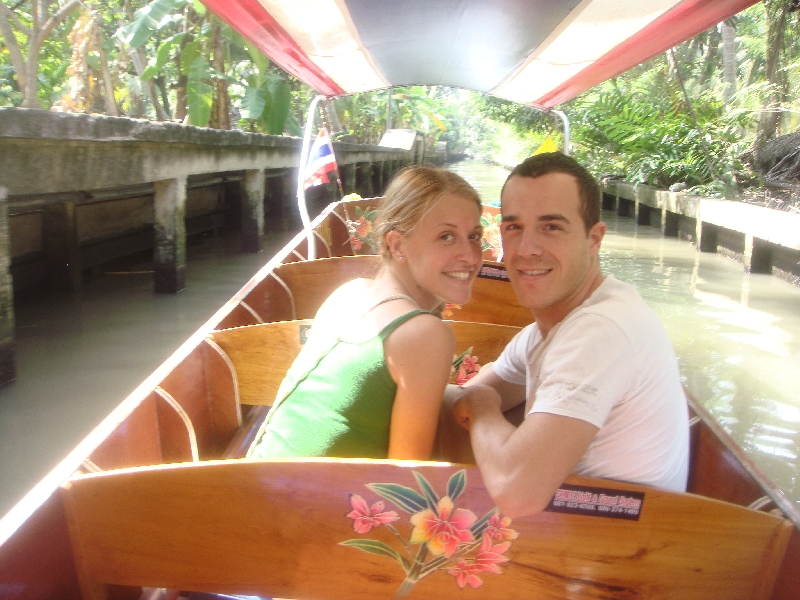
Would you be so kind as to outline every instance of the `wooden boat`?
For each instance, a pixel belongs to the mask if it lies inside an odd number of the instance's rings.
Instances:
[[[374,273],[379,263],[356,244],[346,223],[378,200],[331,204],[311,224],[312,235],[302,231],[100,424],[73,452],[0,521],[0,597],[28,599],[95,598],[175,598],[193,593],[250,594],[299,598],[464,597],[760,599],[800,599],[800,514],[694,400],[689,494],[678,494],[610,480],[569,477],[544,513],[508,522],[495,509],[474,466],[457,463],[327,459],[241,461],[265,416],[277,385],[300,346],[304,329],[327,294],[344,281]],[[752,1],[662,1],[656,15],[626,41],[597,56],[588,72],[554,82],[544,95],[530,98],[545,106],[634,63],[745,7]],[[488,261],[475,285],[473,300],[462,307],[449,307],[459,353],[470,347],[483,363],[493,360],[530,314],[519,305],[499,263]],[[301,45],[291,41],[284,27],[252,0],[213,1],[206,3],[266,50],[279,39],[277,56],[294,64],[294,72],[327,93],[339,93]],[[441,525],[452,535],[434,538],[424,523]],[[583,1],[570,14],[574,23],[593,2]],[[553,18],[553,39],[570,24]],[[462,20],[480,4],[460,3]],[[664,28],[667,34],[656,43],[651,34]],[[541,3],[539,8],[553,10],[564,3]],[[650,2],[621,2],[627,10]],[[317,260],[307,260],[310,242]],[[497,10],[515,10],[511,1]]]
[[[375,272],[375,256],[354,256],[345,221],[353,206],[339,203],[329,206],[314,222],[321,259],[303,262],[306,238],[301,232],[96,429],[75,451],[0,522],[0,596],[17,598],[105,598],[152,597],[159,588],[304,598],[389,597],[400,590],[413,597],[462,595],[458,582],[482,583],[474,595],[496,598],[515,597],[527,590],[546,598],[798,598],[799,518],[789,502],[765,478],[700,407],[693,402],[691,494],[675,494],[624,483],[586,478],[569,477],[547,512],[506,524],[508,540],[500,536],[482,556],[492,555],[499,572],[468,572],[482,550],[477,541],[490,525],[500,532],[499,516],[490,524],[493,506],[474,467],[445,463],[326,459],[317,460],[237,461],[249,447],[283,374],[299,350],[302,331],[328,292],[344,281]],[[518,307],[509,283],[501,278],[502,265],[487,262],[473,301],[454,311],[458,352],[471,346],[483,363],[495,359],[515,331],[530,320]],[[412,558],[400,555],[412,528],[409,518],[427,492],[439,500],[446,493],[483,523],[458,557],[422,568],[414,579]],[[361,496],[374,512],[404,513],[403,524],[358,535],[353,529],[351,494]],[[505,324],[484,323],[487,314],[503,314]],[[393,496],[389,488],[405,490],[412,500]]]

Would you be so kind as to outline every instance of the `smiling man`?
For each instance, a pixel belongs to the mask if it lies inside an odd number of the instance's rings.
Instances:
[[[496,362],[486,366],[463,387],[448,390],[456,421],[469,431],[474,454],[488,491],[504,514],[512,517],[536,513],[546,508],[561,483],[571,473],[628,481],[678,491],[685,491],[688,468],[688,411],[672,346],[662,324],[633,287],[601,272],[598,256],[606,225],[599,220],[599,188],[592,175],[572,158],[556,152],[531,157],[513,169],[501,193],[503,254],[507,271],[521,304],[531,310],[536,322],[519,332]],[[515,428],[502,413],[524,402],[525,420]]]

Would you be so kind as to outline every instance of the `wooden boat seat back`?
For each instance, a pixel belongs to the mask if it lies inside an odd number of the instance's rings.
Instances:
[[[598,479],[569,478],[547,512],[509,522],[497,513],[477,470],[448,464],[336,459],[310,460],[234,461],[150,467],[74,477],[60,488],[84,599],[108,599],[111,585],[142,586],[201,592],[256,594],[271,597],[332,599],[415,598],[463,599],[465,586],[480,587],[479,596],[501,600],[532,596],[543,598],[671,598],[713,600],[768,599],[792,525],[768,514],[709,499]],[[430,527],[446,519],[445,506],[455,507],[449,522],[456,537],[430,538]],[[567,514],[568,503],[586,514]]]
[[[220,321],[215,329],[223,329],[268,322],[313,318],[324,301],[334,290],[348,281],[358,278],[375,278],[383,262],[377,255],[365,255],[293,262],[277,266],[240,300],[239,305]],[[472,299],[464,305],[448,305],[443,317],[462,321],[485,322],[522,327],[534,321],[531,312],[519,303],[501,263],[485,263],[473,285]]]
[[[236,395],[235,374],[224,355],[207,343],[198,345],[171,369],[130,411],[98,444],[87,456],[82,467],[84,471],[108,470],[134,466],[219,458],[242,423],[241,406]]]
[[[302,348],[304,339],[311,325],[312,320],[297,320],[262,324],[216,331],[208,339],[225,353],[235,373],[238,401],[245,405],[272,405],[281,382],[295,358]],[[505,346],[520,329],[515,327],[482,323],[446,321],[455,333],[457,356],[472,347],[472,354],[482,365],[497,359]]]
[[[240,306],[228,314],[215,328],[222,329],[285,320],[309,319],[314,317],[325,299],[336,289],[348,281],[358,278],[374,278],[381,266],[381,257],[374,256],[342,257],[285,263],[277,266],[240,300]]]

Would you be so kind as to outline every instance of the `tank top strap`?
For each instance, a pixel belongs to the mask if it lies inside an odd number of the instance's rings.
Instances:
[[[378,334],[381,339],[384,340],[396,329],[405,322],[414,317],[421,314],[427,314],[437,316],[430,312],[423,309],[415,309],[397,317],[385,326]]]
[[[387,302],[396,300],[401,299],[405,299],[411,302],[415,306],[419,309],[420,308],[416,301],[408,295],[402,294],[395,294],[383,298],[379,300],[371,305],[364,311],[364,315],[370,312],[375,308]]]

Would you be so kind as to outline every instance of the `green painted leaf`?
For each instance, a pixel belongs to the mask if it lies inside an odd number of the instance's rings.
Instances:
[[[462,469],[451,476],[447,484],[447,495],[454,501],[462,494],[466,486],[466,470]]]
[[[477,539],[482,535],[486,528],[489,520],[494,514],[498,512],[498,508],[492,509],[470,526],[470,530]]]
[[[345,540],[338,545],[353,547],[372,554],[389,557],[395,560],[402,565],[407,574],[410,569],[410,564],[409,560],[398,552],[382,542],[374,540],[361,539]]]
[[[388,500],[407,513],[414,514],[423,510],[427,507],[426,501],[419,493],[412,489],[398,484],[389,484],[378,483],[374,484],[367,484],[367,487],[383,498]]]
[[[438,508],[439,498],[435,491],[425,477],[421,474],[417,472],[412,472],[422,492],[428,507],[432,511],[438,516]]]

